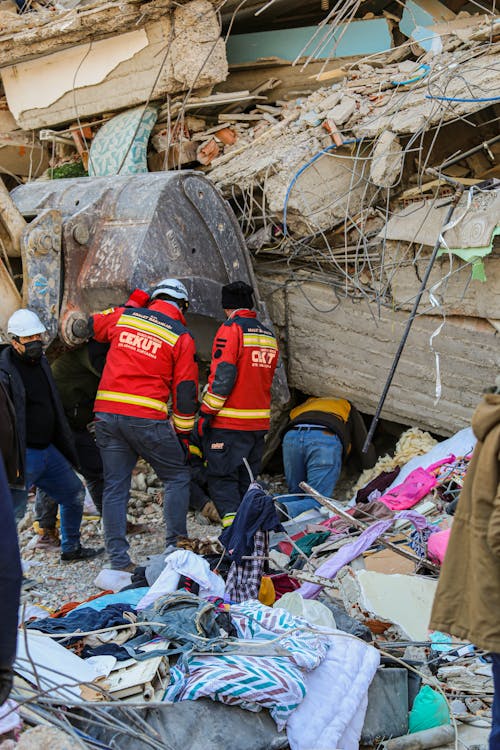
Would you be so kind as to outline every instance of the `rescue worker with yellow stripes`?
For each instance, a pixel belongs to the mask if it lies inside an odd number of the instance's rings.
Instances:
[[[110,346],[95,402],[96,438],[102,457],[104,469],[103,521],[106,549],[113,569],[132,570],[136,565],[130,561],[126,536],[126,516],[132,472],[139,455],[148,461],[165,485],[164,504],[164,518],[166,526],[166,547],[175,546],[178,538],[187,536],[186,519],[189,502],[190,474],[187,457],[189,435],[194,425],[198,390],[198,370],[194,340],[187,328],[184,314],[188,307],[188,292],[178,279],[164,279],[154,289],[147,307],[135,309],[113,308],[92,316],[90,320],[91,333],[98,342],[109,342]],[[167,404],[170,397],[172,404],[170,419]]]
[[[203,437],[204,451],[208,467],[208,488],[210,496],[222,518],[223,526],[229,526],[251,481],[243,461],[246,457],[255,478],[260,470],[264,446],[264,437],[269,428],[272,381],[278,360],[278,347],[273,333],[258,320],[253,305],[253,291],[251,286],[240,280],[223,286],[221,301],[227,320],[218,330],[214,340],[208,386],[202,401],[198,423],[198,434]]]

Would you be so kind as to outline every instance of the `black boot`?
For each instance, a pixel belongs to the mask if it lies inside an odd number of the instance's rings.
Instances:
[[[102,554],[104,551],[104,547],[95,548],[85,547],[80,545],[76,549],[68,551],[63,551],[61,554],[61,561],[66,562],[73,562],[91,559]]]

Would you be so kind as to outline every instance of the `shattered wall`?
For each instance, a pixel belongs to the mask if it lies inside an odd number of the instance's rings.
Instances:
[[[121,35],[55,52],[34,60],[3,68],[1,73],[9,107],[19,125],[24,128],[38,128],[134,105],[169,94],[210,85],[225,79],[227,70],[224,41],[220,38],[220,28],[213,6],[206,0],[195,0],[189,4],[178,7],[160,20]]]
[[[292,281],[276,278],[270,279],[268,274],[258,274],[259,283],[273,318],[281,330],[290,386],[315,396],[333,396],[349,398],[366,413],[374,413],[381,391],[408,317],[407,313],[381,307],[378,315],[374,305],[340,298],[326,280],[316,283],[303,271]],[[435,354],[429,346],[429,339],[443,321],[439,316],[420,315],[415,321],[385,404],[383,416],[390,420],[414,425],[442,435],[449,435],[470,424],[471,415],[485,387],[493,383],[500,367],[500,351],[496,329],[485,320],[460,317],[449,317],[445,331],[433,341],[435,349],[440,355],[440,378],[442,393],[438,407],[435,402],[437,378]]]

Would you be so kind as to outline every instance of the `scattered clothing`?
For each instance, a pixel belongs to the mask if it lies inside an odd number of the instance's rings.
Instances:
[[[290,559],[290,564],[293,564],[299,556],[298,547],[308,558],[311,554],[314,547],[318,546],[327,540],[331,535],[329,531],[325,531],[323,532],[309,533],[299,539],[295,542],[295,547],[292,548]]]
[[[335,577],[339,570],[372,546],[379,537],[391,528],[393,521],[403,518],[412,522],[416,528],[422,530],[428,526],[428,522],[425,517],[413,511],[404,511],[394,515],[393,519],[376,521],[350,543],[344,545],[336,554],[329,558],[315,571],[316,575],[331,579]],[[316,598],[322,589],[322,585],[305,582],[298,591],[305,598]]]
[[[304,672],[317,667],[325,657],[328,647],[326,638],[317,634],[301,631],[305,621],[293,617],[283,610],[275,610],[254,601],[232,607],[231,614],[240,638],[264,645],[279,637],[279,645],[288,652],[288,656],[256,656],[225,652],[215,655],[193,655],[188,657],[186,666],[172,668],[170,684],[165,694],[165,700],[177,701],[205,697],[231,705],[241,705],[254,710],[264,706],[268,708],[279,729],[284,727],[290,716],[305,697]]]
[[[254,546],[252,552],[251,559],[243,560],[239,563],[233,562],[229,570],[226,581],[225,594],[225,600],[232,602],[242,602],[253,599],[257,599],[259,595],[263,573],[265,569],[265,565],[268,554],[268,533],[260,530],[254,533]]]
[[[67,633],[75,633],[66,639],[58,639],[58,642],[66,646],[82,639],[81,633],[115,627],[124,624],[130,625],[130,621],[124,615],[132,610],[128,604],[114,604],[106,606],[101,612],[89,607],[81,608],[74,610],[64,617],[56,619],[48,618],[39,619],[25,624],[25,628],[37,630],[50,635],[59,635]]]
[[[383,471],[376,477],[369,482],[356,493],[355,500],[356,504],[362,503],[366,503],[370,500],[370,496],[376,489],[382,494],[394,481],[400,472],[400,468],[399,466],[391,471]]]
[[[451,533],[451,528],[443,530],[438,530],[428,539],[427,550],[428,556],[431,561],[438,563],[442,565],[444,561]]]
[[[219,538],[220,543],[226,548],[228,556],[233,562],[240,563],[243,556],[252,555],[254,544],[254,536],[257,531],[277,531],[282,530],[274,505],[273,499],[267,495],[259,484],[254,482],[250,486],[243,499],[232,524],[222,532]]]
[[[137,610],[144,610],[151,606],[155,601],[166,594],[174,592],[178,589],[180,577],[184,576],[196,582],[200,587],[200,598],[211,596],[221,597],[224,595],[225,585],[222,578],[210,570],[209,563],[200,556],[188,550],[178,550],[166,557],[162,572],[151,587],[140,600],[137,605]]]

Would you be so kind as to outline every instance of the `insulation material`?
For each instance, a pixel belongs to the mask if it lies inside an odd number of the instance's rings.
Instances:
[[[360,587],[362,608],[382,619],[391,621],[402,629],[412,641],[425,641],[428,637],[428,627],[433,599],[437,585],[437,581],[427,577],[402,575],[400,574],[392,575],[364,570],[356,572],[357,581]]]

